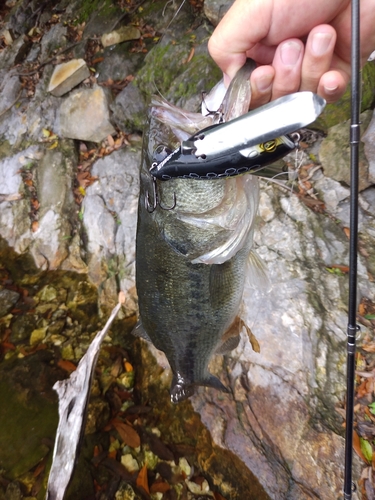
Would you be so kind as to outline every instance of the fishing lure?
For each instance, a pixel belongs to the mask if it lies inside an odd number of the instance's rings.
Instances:
[[[275,172],[272,168],[268,173],[264,168],[294,150],[298,145],[299,134],[289,135],[297,130],[310,124],[320,115],[326,104],[325,100],[312,92],[298,92],[278,99],[259,108],[226,123],[216,124],[199,131],[181,144],[178,148],[166,155],[162,161],[158,161],[157,155],[150,169],[150,174],[156,179],[164,181],[174,178],[199,179],[214,179],[239,175],[248,172],[264,176],[274,176]]]

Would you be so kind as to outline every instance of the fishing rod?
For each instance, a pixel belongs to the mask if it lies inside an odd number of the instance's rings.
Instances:
[[[351,500],[355,486],[352,479],[354,403],[355,369],[356,335],[359,328],[356,322],[357,300],[357,252],[358,230],[358,174],[360,130],[361,79],[360,68],[360,0],[351,0],[351,17],[352,21],[351,32],[351,113],[350,142],[350,233],[349,270],[349,294],[347,340],[347,381],[346,414],[345,457],[344,500]]]

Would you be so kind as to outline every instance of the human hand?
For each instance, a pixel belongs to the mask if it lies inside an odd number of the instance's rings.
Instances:
[[[249,56],[258,64],[251,77],[252,97],[251,108],[255,108],[279,97],[300,90],[309,90],[317,93],[329,102],[334,102],[342,96],[350,79],[351,33],[351,4],[349,0],[236,0],[214,32],[209,42],[209,52],[224,73],[224,80],[227,84]],[[368,57],[375,48],[375,0],[361,0],[361,65],[365,64]]]

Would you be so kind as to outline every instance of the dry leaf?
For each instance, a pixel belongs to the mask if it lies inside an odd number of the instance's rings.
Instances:
[[[344,227],[343,229],[345,234],[349,240],[350,237],[350,229],[348,227]]]
[[[113,427],[115,428],[124,444],[126,444],[133,448],[136,448],[140,446],[140,438],[137,432],[129,425],[122,422],[118,420],[114,419],[112,423]]]
[[[144,465],[139,472],[136,482],[137,487],[141,488],[149,494],[150,494],[149,488],[148,486],[147,467],[148,466]]]
[[[109,136],[108,134],[107,139],[109,146],[113,147],[115,143],[115,142],[112,136],[110,134]]]
[[[33,221],[31,225],[31,228],[32,232],[36,232],[39,228],[39,224],[38,221]]]

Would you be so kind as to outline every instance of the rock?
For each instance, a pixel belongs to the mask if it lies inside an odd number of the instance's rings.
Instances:
[[[1,400],[7,403],[0,406],[0,421],[7,424],[0,427],[0,466],[7,478],[12,479],[27,473],[31,468],[36,466],[49,452],[49,447],[45,444],[46,440],[53,440],[58,421],[57,398],[52,388],[53,384],[59,379],[65,376],[63,371],[50,364],[53,358],[52,354],[45,350],[37,352],[21,359],[13,358],[8,361],[2,361],[0,372],[0,390]]]
[[[31,332],[35,329],[36,325],[36,320],[33,314],[28,314],[26,315],[18,315],[13,323],[11,328],[12,330],[10,337],[11,342],[15,343],[24,342],[30,338]]]
[[[50,57],[52,52],[57,49],[63,48],[66,46],[68,33],[67,27],[59,23],[52,26],[50,30],[44,35],[41,41],[41,60],[43,61]]]
[[[60,108],[60,118],[61,136],[69,138],[95,142],[99,142],[108,136],[114,134],[115,130],[109,120],[108,102],[104,90],[97,86],[92,89],[77,90],[63,101]]]
[[[21,84],[18,76],[12,76],[12,72],[8,72],[4,77],[0,85],[0,115],[6,112],[15,102],[17,98],[20,94]]]
[[[327,137],[323,140],[319,154],[319,157],[324,170],[325,175],[340,182],[344,182],[348,187],[350,184],[350,145],[349,141],[350,121],[347,121],[334,126],[329,129]],[[373,180],[369,177],[369,169],[366,157],[364,151],[364,145],[361,141],[359,148],[359,190],[361,191],[373,184]],[[366,111],[360,115],[361,127],[362,136],[370,121],[372,113],[371,111]]]
[[[102,35],[101,40],[103,47],[107,47],[113,45],[126,41],[139,39],[141,35],[140,30],[134,26],[131,25],[127,26],[123,26],[118,29],[106,34]]]
[[[22,253],[29,246],[32,237],[30,227],[30,220],[28,214],[30,210],[29,202],[23,198],[23,191],[22,170],[30,168],[37,160],[40,156],[38,146],[32,146],[20,152],[0,161],[0,184],[1,194],[10,195],[20,194],[20,197],[14,197],[9,201],[0,202],[0,235],[7,241],[10,246],[14,247],[16,251]]]
[[[36,329],[31,332],[30,341],[30,345],[32,346],[40,344],[44,339],[45,338],[48,327],[44,327],[42,328]]]
[[[234,2],[234,0],[204,0],[204,14],[213,25],[217,26],[220,21],[224,16]]]
[[[126,131],[142,130],[146,121],[147,108],[144,97],[138,87],[131,82],[119,93],[114,102],[110,107],[113,112],[113,120],[120,129]]]
[[[26,37],[20,36],[14,41],[12,45],[8,46],[2,51],[0,53],[0,70],[11,67],[22,62],[26,55],[30,51],[31,44]]]
[[[136,229],[139,183],[140,150],[133,151],[127,149],[117,151],[106,157],[95,162],[91,174],[98,177],[98,181],[88,188],[83,203],[83,221],[87,234],[87,243],[89,274],[92,281],[101,288],[110,273],[118,273],[120,277],[121,289],[127,290],[134,285],[134,266],[135,254],[134,237]],[[111,300],[118,300],[112,296]],[[112,293],[117,293],[115,288]]]
[[[90,72],[84,60],[82,59],[74,59],[70,61],[56,66],[52,75],[48,89],[53,95],[58,97],[63,95],[68,92],[77,85],[90,76]]]
[[[4,316],[14,307],[18,300],[20,296],[20,294],[14,291],[6,289],[1,290],[0,288],[0,317]]]
[[[364,150],[369,166],[369,181],[373,184],[375,184],[375,112],[374,112],[370,123],[366,131],[362,136],[361,140],[364,144]]]
[[[74,146],[71,141],[63,141],[58,148],[46,151],[39,164],[36,173],[36,181],[39,205],[39,212],[38,227],[33,234],[33,241],[31,247],[31,252],[38,267],[48,267],[53,270],[59,267],[69,254],[69,245],[72,229],[71,221],[77,216],[72,192],[73,172],[77,161]]]
[[[129,53],[129,47],[125,44],[120,44],[104,50],[103,53],[103,60],[96,66],[98,75],[97,79],[98,83],[104,82],[111,78],[114,81],[121,81],[131,75],[135,75],[138,68],[142,64],[143,58],[139,53]]]

